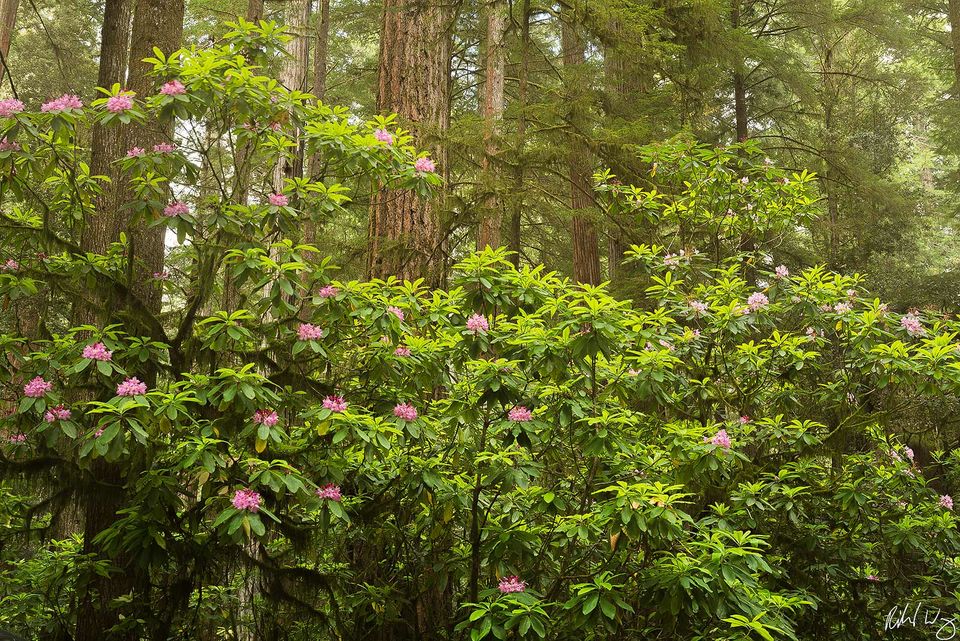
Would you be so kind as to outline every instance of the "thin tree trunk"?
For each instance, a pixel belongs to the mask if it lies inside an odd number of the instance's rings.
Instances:
[[[248,6],[247,8],[246,19],[251,22],[257,22],[264,18],[264,0],[248,0]]]
[[[562,41],[564,73],[571,108],[570,118],[571,140],[568,158],[569,176],[571,187],[571,208],[573,212],[571,229],[573,248],[573,274],[575,282],[595,285],[600,283],[600,266],[598,240],[594,224],[589,211],[592,205],[592,179],[590,167],[590,152],[582,137],[585,133],[585,116],[581,98],[573,90],[573,75],[583,65],[585,57],[584,44],[578,33],[571,14],[566,11],[562,17]]]
[[[516,147],[516,160],[514,178],[515,202],[511,215],[510,232],[510,241],[511,259],[515,266],[519,266],[520,261],[523,200],[524,172],[524,157],[526,138],[526,118],[529,66],[530,30],[530,0],[523,0],[521,11],[521,55],[518,81]]]
[[[748,115],[746,97],[746,88],[742,62],[736,62],[733,76],[736,138],[738,142],[745,142],[748,137]],[[733,29],[740,28],[741,11],[740,0],[734,0],[731,12],[731,21]]]
[[[330,0],[319,0],[318,22],[315,49],[314,66],[313,93],[318,101],[323,101],[325,97],[328,69],[328,58],[330,19]]]
[[[396,112],[400,117],[402,125],[410,128],[417,136],[417,145],[431,150],[444,168],[442,140],[449,125],[449,115],[450,3],[424,3],[417,0],[385,0],[380,45],[378,108],[381,112]],[[440,280],[442,272],[441,258],[442,252],[437,202],[423,200],[411,191],[380,188],[372,199],[369,220],[368,276],[378,278],[392,275],[411,280],[422,276],[435,283]]]
[[[481,206],[481,217],[477,241],[477,248],[482,250],[486,247],[498,248],[501,243],[502,204],[498,195],[499,172],[498,161],[500,130],[504,107],[505,54],[504,45],[506,0],[490,0],[487,6],[486,71],[484,90],[483,116],[484,120],[484,152],[482,162],[482,187],[484,194]]]
[[[15,27],[18,8],[19,4],[19,0],[0,0],[0,55],[2,55],[2,59],[5,72],[9,74],[9,69],[7,63],[12,37]]]

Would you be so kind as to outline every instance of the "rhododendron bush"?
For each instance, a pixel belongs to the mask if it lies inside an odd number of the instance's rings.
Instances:
[[[911,599],[955,610],[960,574],[952,495],[958,456],[914,435],[920,425],[945,423],[953,412],[960,372],[956,325],[921,314],[892,312],[860,287],[858,278],[764,262],[766,247],[812,209],[810,178],[767,166],[752,149],[714,151],[686,144],[648,152],[675,181],[672,191],[626,187],[601,174],[599,190],[610,208],[650,223],[655,242],[633,247],[629,257],[643,295],[629,302],[538,268],[515,269],[502,249],[469,255],[452,268],[449,288],[432,290],[420,283],[339,281],[337,269],[302,238],[306,219],[322,225],[360,191],[379,184],[431,193],[436,168],[387,117],[368,122],[280,88],[243,58],[279,45],[274,30],[241,23],[225,43],[156,59],[157,96],[128,96],[120,86],[92,107],[69,100],[5,115],[0,177],[3,193],[0,302],[8,313],[0,335],[4,490],[0,502],[0,623],[33,634],[66,638],[82,617],[109,614],[116,639],[870,639],[879,637],[887,611]],[[87,174],[82,143],[90,122],[116,127],[145,118],[177,118],[175,147],[132,152],[117,160],[133,185],[133,220],[166,227],[180,238],[167,260],[175,269],[158,280],[167,302],[159,315],[137,302],[126,238],[101,256],[80,250],[77,234],[103,181]],[[273,187],[273,165],[291,146],[290,122],[299,123],[308,153],[322,154],[327,174]],[[197,127],[242,140],[241,152],[205,165],[210,137]],[[249,205],[232,198],[237,161],[256,166]],[[27,310],[40,308],[42,329],[25,338],[17,329]],[[215,171],[224,191],[202,194],[196,187],[204,171]],[[93,312],[96,322],[76,323],[70,304]],[[91,519],[105,511],[105,528],[90,534]]]

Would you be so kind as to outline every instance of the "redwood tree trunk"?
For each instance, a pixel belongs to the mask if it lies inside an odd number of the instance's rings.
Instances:
[[[504,80],[505,54],[504,45],[506,0],[490,0],[487,6],[486,68],[483,111],[484,127],[484,152],[482,162],[482,187],[484,194],[481,205],[481,217],[476,247],[481,250],[488,246],[494,248],[500,246],[502,216],[500,199],[497,194],[499,173],[498,161],[500,129],[504,108]]]
[[[307,73],[310,44],[308,29],[311,4],[311,0],[288,0],[286,17],[288,34],[291,38],[286,47],[287,55],[280,73],[279,80],[289,91],[307,91]],[[302,177],[303,173],[303,149],[298,130],[293,131],[296,147],[294,159],[280,158],[275,166],[273,185],[275,193],[282,191],[285,179]]]
[[[583,139],[585,133],[583,99],[571,88],[578,83],[572,82],[574,74],[582,65],[585,57],[584,44],[572,20],[573,16],[568,13],[562,19],[562,36],[563,62],[568,94],[570,98],[570,119],[571,139],[568,162],[571,191],[573,262],[573,273],[575,282],[595,285],[600,283],[600,265],[597,233],[590,212],[593,203],[590,152]]]
[[[743,68],[743,63],[738,62],[733,74],[736,138],[738,142],[745,142],[748,138],[748,117],[745,78]],[[740,19],[741,13],[740,0],[734,0],[731,12],[731,21],[733,29],[738,29],[740,25]]]
[[[246,17],[247,20],[253,22],[257,22],[263,18],[264,14],[264,0],[248,0],[248,5]]]
[[[530,0],[523,0],[520,19],[521,31],[521,45],[517,103],[518,107],[516,138],[516,158],[514,168],[514,179],[515,201],[511,215],[510,230],[510,241],[511,259],[515,266],[519,266],[520,259],[523,200],[524,174],[524,156],[526,137],[526,115],[529,66],[530,30]]]
[[[153,56],[153,48],[157,47],[166,54],[180,48],[183,34],[184,0],[137,0],[133,21],[129,79],[128,86],[141,99],[154,93],[156,80],[147,74],[153,67],[142,60]],[[135,261],[133,269],[133,291],[153,313],[159,314],[161,306],[161,289],[152,275],[163,270],[165,247],[165,226],[148,227],[141,224],[133,227],[131,231],[131,259]],[[174,121],[165,122],[149,122],[143,125],[129,125],[129,145],[149,149],[158,143],[172,140],[174,132]]]
[[[7,61],[12,37],[15,27],[18,8],[19,4],[19,0],[0,0],[0,53],[2,57],[4,69],[7,70]]]
[[[448,112],[450,40],[448,31],[451,5],[447,3],[425,3],[418,0],[385,0],[380,45],[378,108],[381,112],[396,112],[400,117],[402,126],[410,128],[415,134],[418,147],[430,149],[441,167],[445,167],[441,142],[449,124]],[[441,236],[439,232],[438,204],[420,198],[411,191],[380,188],[372,199],[369,220],[368,276],[378,278],[394,275],[406,279],[425,277],[433,283],[439,280],[442,267]]]

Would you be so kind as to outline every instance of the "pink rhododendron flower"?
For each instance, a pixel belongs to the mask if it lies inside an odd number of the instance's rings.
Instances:
[[[259,510],[261,503],[261,495],[252,489],[247,488],[236,491],[231,501],[234,508],[255,513]]]
[[[112,352],[106,349],[105,345],[101,341],[93,344],[85,346],[82,353],[83,358],[101,361],[110,361],[112,358]]]
[[[255,424],[262,424],[268,427],[275,426],[279,420],[279,416],[275,411],[266,409],[260,409],[255,411],[252,419]]]
[[[189,206],[181,201],[174,201],[166,206],[163,211],[163,215],[169,217],[174,217],[180,215],[184,215],[190,212]]]
[[[10,118],[24,110],[24,105],[20,100],[13,98],[0,100],[0,117],[6,118]]]
[[[901,326],[907,331],[909,335],[914,337],[919,336],[923,336],[926,332],[926,331],[921,322],[917,317],[917,316],[911,313],[903,316],[900,321]]]
[[[108,98],[106,104],[106,109],[112,113],[121,113],[130,110],[133,106],[133,92],[126,92]]]
[[[0,140],[0,152],[11,151],[20,151],[21,147],[19,143],[15,141],[11,141],[5,137]]]
[[[708,442],[713,445],[725,449],[729,449],[731,446],[731,440],[725,430],[721,429],[712,437],[704,437],[704,442]]]
[[[163,142],[165,143],[159,143],[153,146],[153,151],[156,153],[170,153],[176,150],[177,146],[173,144]]]
[[[387,131],[381,128],[382,129],[376,129],[374,133],[374,137],[380,142],[384,143],[388,145],[392,145],[394,141],[394,136]]]
[[[939,506],[945,508],[943,509],[952,510],[953,508],[953,500],[951,496],[945,494],[940,497],[939,502]]]
[[[775,277],[779,279],[785,278],[789,276],[789,269],[784,265],[780,265],[775,268]]]
[[[417,159],[414,164],[415,170],[422,173],[431,173],[435,171],[436,167],[434,161],[427,157],[423,157]]]
[[[319,290],[319,296],[322,298],[328,298],[335,297],[339,292],[338,288],[332,285],[327,285]]]
[[[319,339],[323,337],[323,331],[321,327],[307,323],[299,324],[298,331],[298,338],[302,341]]]
[[[0,270],[5,271],[17,271],[20,266],[16,260],[12,259],[8,259],[0,266]]]
[[[52,389],[52,383],[48,382],[40,376],[37,376],[24,386],[23,391],[25,396],[33,398],[41,398]]]
[[[840,302],[842,303],[837,303],[834,307],[834,311],[839,314],[847,313],[847,312],[851,311],[851,306],[847,303]]]
[[[326,397],[325,397],[322,404],[324,408],[333,412],[338,413],[345,411],[349,405],[342,396],[331,395]]]
[[[146,394],[147,390],[147,386],[137,378],[133,377],[127,379],[117,386],[116,393],[117,396],[137,396]]]
[[[749,415],[743,415],[739,417],[739,421],[741,425],[745,425],[749,423],[750,423],[751,419]]]
[[[389,306],[387,309],[388,312],[394,314],[402,322],[405,318],[404,313],[399,307],[393,306]]]
[[[515,406],[509,411],[508,416],[509,420],[516,422],[527,422],[532,420],[532,411],[524,406]]]
[[[474,314],[467,319],[466,326],[468,330],[475,334],[480,333],[484,333],[489,330],[489,324],[486,318],[479,314]]]
[[[127,157],[141,157],[145,155],[145,149],[138,147],[133,147],[127,151]]]
[[[912,462],[914,461],[915,457],[914,451],[909,447],[905,446],[904,451],[908,460]]]
[[[881,580],[875,575],[871,574],[866,577],[869,581],[875,582],[879,582]]]
[[[848,298],[853,299],[857,297],[857,291],[854,289],[848,289],[846,292]]]
[[[70,94],[65,94],[60,97],[41,105],[41,112],[58,112],[70,109],[83,109],[83,104],[78,96]]]
[[[745,176],[741,178],[740,181],[743,184],[748,184],[749,182],[749,177]]]
[[[27,440],[26,435],[22,433],[17,433],[19,434],[12,435],[8,438],[9,442],[14,444],[21,443],[25,442]]]
[[[186,94],[187,89],[179,80],[174,79],[174,80],[169,81],[162,86],[160,90],[160,94],[169,96]]]
[[[524,592],[527,586],[525,582],[521,581],[518,576],[508,576],[501,579],[498,586],[499,591],[504,594]]]
[[[394,355],[400,357],[407,357],[411,356],[411,351],[408,347],[404,346],[399,346],[394,350]]]
[[[406,421],[413,421],[417,419],[418,415],[417,410],[411,405],[407,403],[396,404],[393,410],[394,415],[399,418]]]
[[[72,414],[70,410],[66,408],[62,403],[46,411],[44,415],[44,418],[47,423],[52,423],[58,420],[66,420],[70,419]]]
[[[336,502],[340,502],[342,498],[340,486],[331,483],[317,489],[316,494],[319,498]]]
[[[694,300],[689,303],[690,307],[696,315],[700,315],[706,313],[708,309],[707,303],[698,300]]]
[[[288,205],[289,201],[288,197],[286,195],[278,193],[270,194],[268,198],[270,205],[278,207],[284,207]]]
[[[767,306],[769,303],[768,297],[762,292],[755,292],[749,296],[747,300],[747,304],[751,311],[757,311],[762,308]]]

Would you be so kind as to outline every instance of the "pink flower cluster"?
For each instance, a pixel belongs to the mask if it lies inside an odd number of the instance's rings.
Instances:
[[[725,430],[721,429],[712,437],[704,437],[704,442],[707,442],[715,446],[725,449],[729,449],[731,446],[731,440]]]
[[[53,423],[58,420],[67,420],[71,418],[71,411],[61,404],[47,410],[44,415],[44,418],[47,423]]]
[[[945,494],[940,497],[939,502],[939,506],[945,509],[949,510],[953,510],[953,500],[951,496]]]
[[[165,143],[159,143],[153,146],[153,152],[158,153],[171,153],[177,150],[177,145],[169,143],[163,142]]]
[[[52,383],[48,382],[40,376],[37,376],[25,385],[23,389],[25,396],[33,398],[41,398],[52,389]]]
[[[404,346],[398,346],[394,351],[394,355],[400,357],[410,357],[412,353],[408,347]]]
[[[768,297],[763,292],[755,292],[749,296],[747,300],[747,304],[751,311],[757,311],[762,308],[766,307],[769,303]]]
[[[6,118],[10,118],[24,110],[24,105],[20,100],[13,98],[0,100],[0,117]]]
[[[121,397],[128,396],[138,396],[146,394],[147,390],[147,386],[136,377],[132,377],[125,380],[117,386],[116,395]]]
[[[474,314],[467,319],[466,326],[468,330],[475,334],[480,333],[484,333],[489,330],[489,324],[487,320],[483,315],[478,314]]]
[[[141,157],[145,155],[145,149],[138,147],[133,147],[127,151],[127,157]]]
[[[399,418],[406,421],[413,421],[417,419],[418,415],[417,410],[411,405],[407,403],[396,404],[393,410],[394,415]]]
[[[328,298],[335,297],[339,292],[338,288],[332,285],[327,285],[320,289],[318,293],[321,298]]]
[[[510,421],[519,422],[527,422],[533,419],[531,410],[522,405],[520,406],[516,406],[508,412],[508,417]]]
[[[749,415],[743,415],[739,417],[739,423],[742,425],[746,425],[746,424],[750,423],[751,419]]]
[[[322,404],[323,408],[331,411],[335,413],[339,413],[345,411],[349,405],[342,396],[334,395],[325,397]]]
[[[387,309],[388,312],[394,314],[400,321],[404,321],[405,318],[404,313],[399,307],[393,306],[389,306]]]
[[[874,582],[878,582],[881,580],[875,575],[871,574],[865,578],[869,581]]]
[[[166,206],[163,211],[163,216],[172,217],[188,214],[190,211],[189,206],[181,201],[174,201]]]
[[[525,582],[520,580],[518,576],[512,575],[514,576],[507,576],[501,579],[498,586],[499,591],[504,594],[524,592],[527,586]]]
[[[255,411],[252,419],[255,424],[262,424],[268,427],[275,426],[279,420],[279,416],[275,411],[266,409],[260,409]]]
[[[278,193],[270,194],[268,198],[270,205],[277,207],[284,207],[288,205],[289,201],[288,197],[286,195]]]
[[[178,80],[174,79],[174,80],[169,81],[162,86],[159,93],[162,95],[174,96],[175,95],[181,95],[186,93],[186,87]]]
[[[700,315],[706,313],[708,309],[707,303],[698,300],[694,300],[689,303],[690,307],[696,315]]]
[[[787,278],[789,275],[789,269],[784,265],[780,265],[775,268],[775,278],[780,279]]]
[[[340,486],[331,483],[317,489],[316,494],[321,500],[328,500],[336,502],[340,502],[342,498]]]
[[[380,142],[384,143],[388,145],[392,145],[394,141],[394,136],[384,129],[379,128],[374,131],[374,137]]]
[[[59,112],[72,109],[83,109],[83,104],[78,96],[70,94],[65,94],[60,97],[41,105],[41,112]]]
[[[298,331],[298,337],[300,341],[313,340],[317,340],[323,337],[323,330],[321,327],[307,323],[299,324]]]
[[[261,498],[260,493],[248,488],[236,491],[231,501],[234,508],[255,513],[259,510],[261,503]]]
[[[27,439],[26,435],[22,433],[11,435],[8,439],[10,443],[16,444],[25,442]]]
[[[106,349],[105,345],[101,341],[93,344],[85,346],[82,353],[82,357],[88,359],[100,361],[111,361],[112,357],[112,352]]]
[[[11,151],[18,151],[22,148],[19,143],[15,141],[11,141],[5,137],[0,140],[0,152]]]
[[[426,173],[430,173],[435,172],[436,168],[434,161],[427,157],[422,157],[415,160],[414,167],[417,172]]]
[[[19,269],[20,265],[16,260],[12,259],[8,259],[0,266],[0,270],[5,271],[15,271]]]
[[[912,313],[908,313],[901,318],[900,323],[903,328],[907,331],[909,335],[914,337],[919,336],[923,336],[926,332],[926,331],[918,317]]]
[[[133,92],[126,92],[107,98],[106,109],[112,113],[123,113],[133,108]]]

